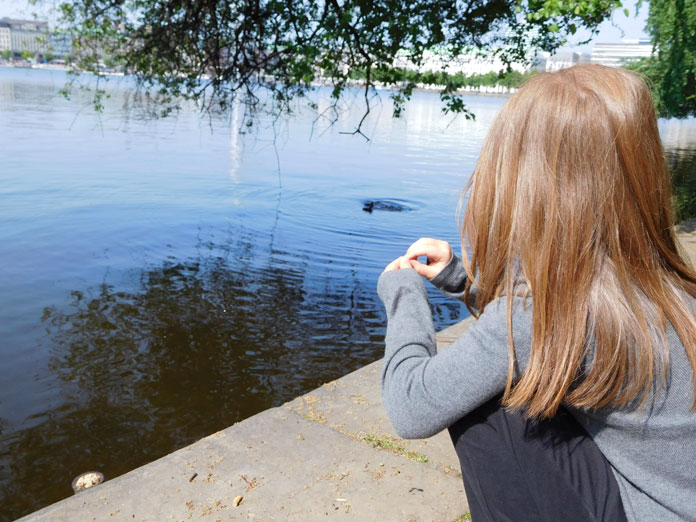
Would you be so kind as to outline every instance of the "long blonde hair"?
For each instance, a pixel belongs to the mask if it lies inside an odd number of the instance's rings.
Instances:
[[[671,190],[651,95],[640,77],[627,71],[595,65],[581,65],[554,73],[538,73],[505,104],[489,131],[470,183],[470,196],[462,219],[462,239],[473,255],[467,264],[467,297],[472,284],[477,286],[474,308],[482,311],[489,302],[504,295],[507,299],[508,334],[510,341],[510,367],[503,403],[513,409],[525,408],[530,417],[552,417],[562,403],[581,408],[621,407],[639,398],[644,403],[653,387],[665,382],[669,365],[669,347],[665,337],[668,321],[677,330],[696,377],[696,323],[688,298],[696,295],[696,274],[680,255],[672,225]],[[532,347],[528,367],[516,379],[512,330],[512,298],[524,281],[532,304]]]

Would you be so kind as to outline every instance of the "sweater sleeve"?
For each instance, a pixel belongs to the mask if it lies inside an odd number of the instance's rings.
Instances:
[[[467,279],[467,275],[461,258],[453,254],[449,262],[441,272],[430,281],[433,285],[445,295],[451,297],[465,303],[465,291]],[[474,307],[477,288],[473,284],[469,292],[469,297],[468,301],[471,307]]]
[[[438,275],[429,281],[444,294],[450,297],[463,301],[464,297],[465,286],[467,278],[462,259],[453,254],[449,262]]]
[[[504,390],[508,371],[508,344],[505,305],[493,302],[472,326],[447,349],[437,353],[434,327],[423,280],[413,269],[403,269],[383,273],[378,284],[378,293],[385,306],[388,320],[385,342],[385,354],[381,376],[383,400],[397,435],[406,438],[422,438],[434,435]],[[529,346],[524,341],[526,328],[523,319],[520,339],[515,338],[516,356],[524,358]]]

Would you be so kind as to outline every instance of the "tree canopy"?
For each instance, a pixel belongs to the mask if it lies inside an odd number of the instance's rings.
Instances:
[[[59,4],[64,26],[75,34],[73,66],[77,69],[100,73],[106,57],[136,77],[140,86],[157,97],[164,112],[174,109],[180,100],[193,100],[206,110],[226,110],[239,101],[251,112],[260,108],[260,92],[267,91],[264,108],[275,113],[290,112],[292,100],[306,95],[318,78],[332,87],[332,98],[338,102],[357,70],[364,73],[364,95],[367,115],[375,77],[393,89],[394,112],[400,114],[415,85],[395,64],[397,56],[419,66],[427,50],[438,48],[453,56],[476,49],[499,57],[503,64],[530,60],[529,49],[555,50],[580,26],[592,31],[620,5],[620,0],[422,0],[413,2],[398,0],[66,0]],[[440,94],[445,112],[469,113],[460,98],[454,92],[456,85],[445,85]]]
[[[696,115],[696,3],[690,0],[651,0],[646,28],[651,36],[654,52],[651,58],[644,59],[628,67],[643,73],[651,84],[660,115],[667,117],[684,117]]]

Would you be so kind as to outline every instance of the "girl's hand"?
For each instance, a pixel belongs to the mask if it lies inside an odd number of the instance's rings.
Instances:
[[[409,261],[410,267],[414,269],[422,276],[429,280],[433,279],[445,268],[452,258],[453,254],[452,249],[448,242],[431,238],[421,238],[412,244],[408,249],[404,257]],[[416,259],[420,256],[427,256],[427,264],[423,264]]]
[[[419,274],[429,280],[438,275],[450,261],[453,255],[451,247],[448,242],[431,238],[421,238],[412,244],[408,249],[405,256],[399,257],[387,265],[384,272],[408,268],[412,268]],[[428,260],[428,264],[423,264],[416,259],[420,256],[427,256]]]
[[[384,272],[408,268],[413,268],[409,260],[406,256],[401,256],[388,264],[384,270]]]

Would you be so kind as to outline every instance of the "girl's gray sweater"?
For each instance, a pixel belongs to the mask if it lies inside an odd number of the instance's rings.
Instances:
[[[508,369],[508,345],[505,297],[489,304],[476,322],[446,350],[437,354],[434,327],[423,280],[413,269],[402,269],[384,273],[379,279],[378,292],[386,308],[388,322],[382,380],[383,399],[397,434],[405,438],[422,438],[434,435],[488,400],[504,392]],[[630,409],[593,411],[569,409],[590,435],[610,463],[617,479],[628,520],[649,522],[696,521],[696,415],[690,408],[694,393],[692,372],[683,346],[671,326],[666,333],[671,352],[670,371],[666,387],[642,410]],[[513,333],[516,357],[522,371],[529,358],[531,340],[531,305],[524,307],[521,298],[513,298]],[[460,259],[454,256],[449,265],[431,282],[444,293],[461,300],[466,276]]]

